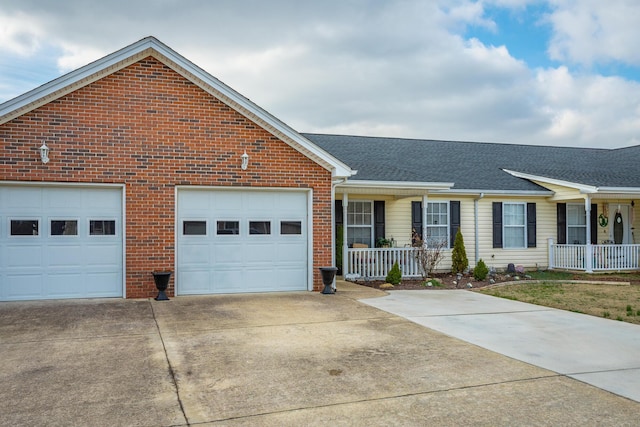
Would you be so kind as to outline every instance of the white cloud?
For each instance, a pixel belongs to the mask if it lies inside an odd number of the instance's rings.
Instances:
[[[549,22],[553,25],[554,35],[549,48],[549,52],[552,58],[561,61],[569,61],[590,66],[596,63],[608,63],[614,61],[640,66],[640,52],[637,48],[637,42],[640,38],[640,27],[637,22],[640,15],[640,2],[633,0],[549,0],[555,10],[549,15]]]
[[[40,23],[31,17],[25,12],[6,13],[0,10],[0,52],[4,51],[5,53],[16,54],[22,56],[28,56],[33,54],[39,49],[43,35]]]

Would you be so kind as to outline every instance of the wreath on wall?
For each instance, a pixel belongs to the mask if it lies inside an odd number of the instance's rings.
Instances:
[[[608,217],[601,213],[598,218],[599,225],[602,227],[606,227],[608,224]]]

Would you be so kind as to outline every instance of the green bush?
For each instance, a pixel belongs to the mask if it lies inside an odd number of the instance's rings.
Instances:
[[[391,284],[396,285],[400,284],[401,282],[402,275],[399,267],[398,262],[395,262],[393,266],[386,276],[386,282]]]
[[[455,237],[454,243],[454,247],[452,253],[452,271],[454,274],[459,273],[463,273],[467,269],[469,264],[465,248],[462,233],[459,227]]]
[[[480,281],[484,281],[486,278],[488,274],[489,270],[485,263],[482,259],[480,259],[477,264],[473,271],[473,274],[475,279]]]

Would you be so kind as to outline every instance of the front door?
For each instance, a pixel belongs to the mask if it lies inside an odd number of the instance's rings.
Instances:
[[[616,244],[633,244],[633,237],[631,231],[631,206],[622,204],[609,204],[609,231],[610,235],[609,239]]]

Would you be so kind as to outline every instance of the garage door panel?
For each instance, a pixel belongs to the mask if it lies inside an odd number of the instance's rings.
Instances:
[[[70,298],[76,295],[83,294],[85,290],[87,281],[83,279],[83,274],[70,272],[68,273],[62,273],[50,274],[45,278],[46,284],[44,291],[45,295],[49,298]]]
[[[68,245],[49,245],[47,266],[52,267],[67,267],[80,268],[82,265],[82,261],[85,257],[84,248],[78,245],[74,246]]]
[[[84,258],[87,266],[104,266],[117,267],[122,263],[120,248],[118,244],[105,244],[101,245],[91,244],[86,247]]]
[[[245,292],[262,292],[279,290],[280,285],[277,281],[277,277],[276,273],[272,267],[265,267],[263,268],[253,268],[245,270]]]
[[[122,286],[118,283],[121,283],[117,272],[109,272],[99,271],[101,272],[89,273],[86,274],[86,285],[85,290],[88,296],[95,297],[116,297],[122,295]]]
[[[246,256],[246,262],[251,264],[258,263],[272,263],[276,261],[275,252],[273,249],[273,244],[268,242],[262,242],[260,243],[255,243],[247,244],[244,249],[244,252]]]
[[[29,245],[9,245],[5,262],[5,267],[10,269],[13,268],[28,268],[28,267],[41,269],[43,257],[43,249],[41,246]]]
[[[211,261],[210,257],[209,244],[205,243],[199,244],[192,243],[190,244],[184,244],[180,246],[181,251],[184,255],[186,265],[191,266],[207,265]]]
[[[42,209],[42,197],[40,189],[36,187],[31,188],[8,188],[5,192],[8,212],[23,212],[27,214],[35,212],[40,212]]]
[[[179,274],[179,283],[183,283],[185,287],[183,294],[197,294],[208,293],[210,286],[210,275],[209,270],[199,270],[195,271],[181,271]]]
[[[298,283],[302,280],[306,280],[306,270],[280,270],[279,275],[281,281],[280,285],[281,289],[289,291],[298,290]]]
[[[4,299],[9,301],[14,300],[21,300],[38,299],[42,293],[42,274],[14,274],[8,273],[6,280],[7,284],[6,289],[6,293]]]
[[[239,243],[219,245],[213,244],[212,245],[212,250],[214,254],[215,263],[219,265],[224,264],[231,264],[241,266],[243,262],[244,258],[243,251],[243,245]],[[216,242],[220,242],[217,239]]]
[[[298,263],[306,261],[306,244],[294,243],[279,243],[274,249],[278,262]]]
[[[176,284],[178,294],[249,292],[259,292],[281,290],[307,290],[308,273],[307,192],[301,191],[208,190],[180,189],[178,193],[177,225],[190,218],[206,219],[210,232],[205,238],[209,244],[208,248],[198,248],[209,252],[210,263],[208,268],[211,273],[209,280],[209,290],[204,290],[205,286],[188,280],[187,274],[197,269],[193,259],[202,256],[194,251],[195,244],[185,236],[178,235],[178,280]],[[271,227],[271,234],[250,234],[250,222],[268,222]],[[297,269],[297,273],[291,273],[285,286],[282,281],[277,270],[283,261],[288,268]],[[216,234],[218,221],[237,224],[233,227],[226,226],[225,230],[239,230],[239,234]],[[293,220],[302,224],[301,234],[286,234],[297,231]],[[281,233],[281,221],[289,222],[285,234]],[[254,231],[264,231],[263,224],[254,224]],[[203,205],[210,208],[204,217]]]

